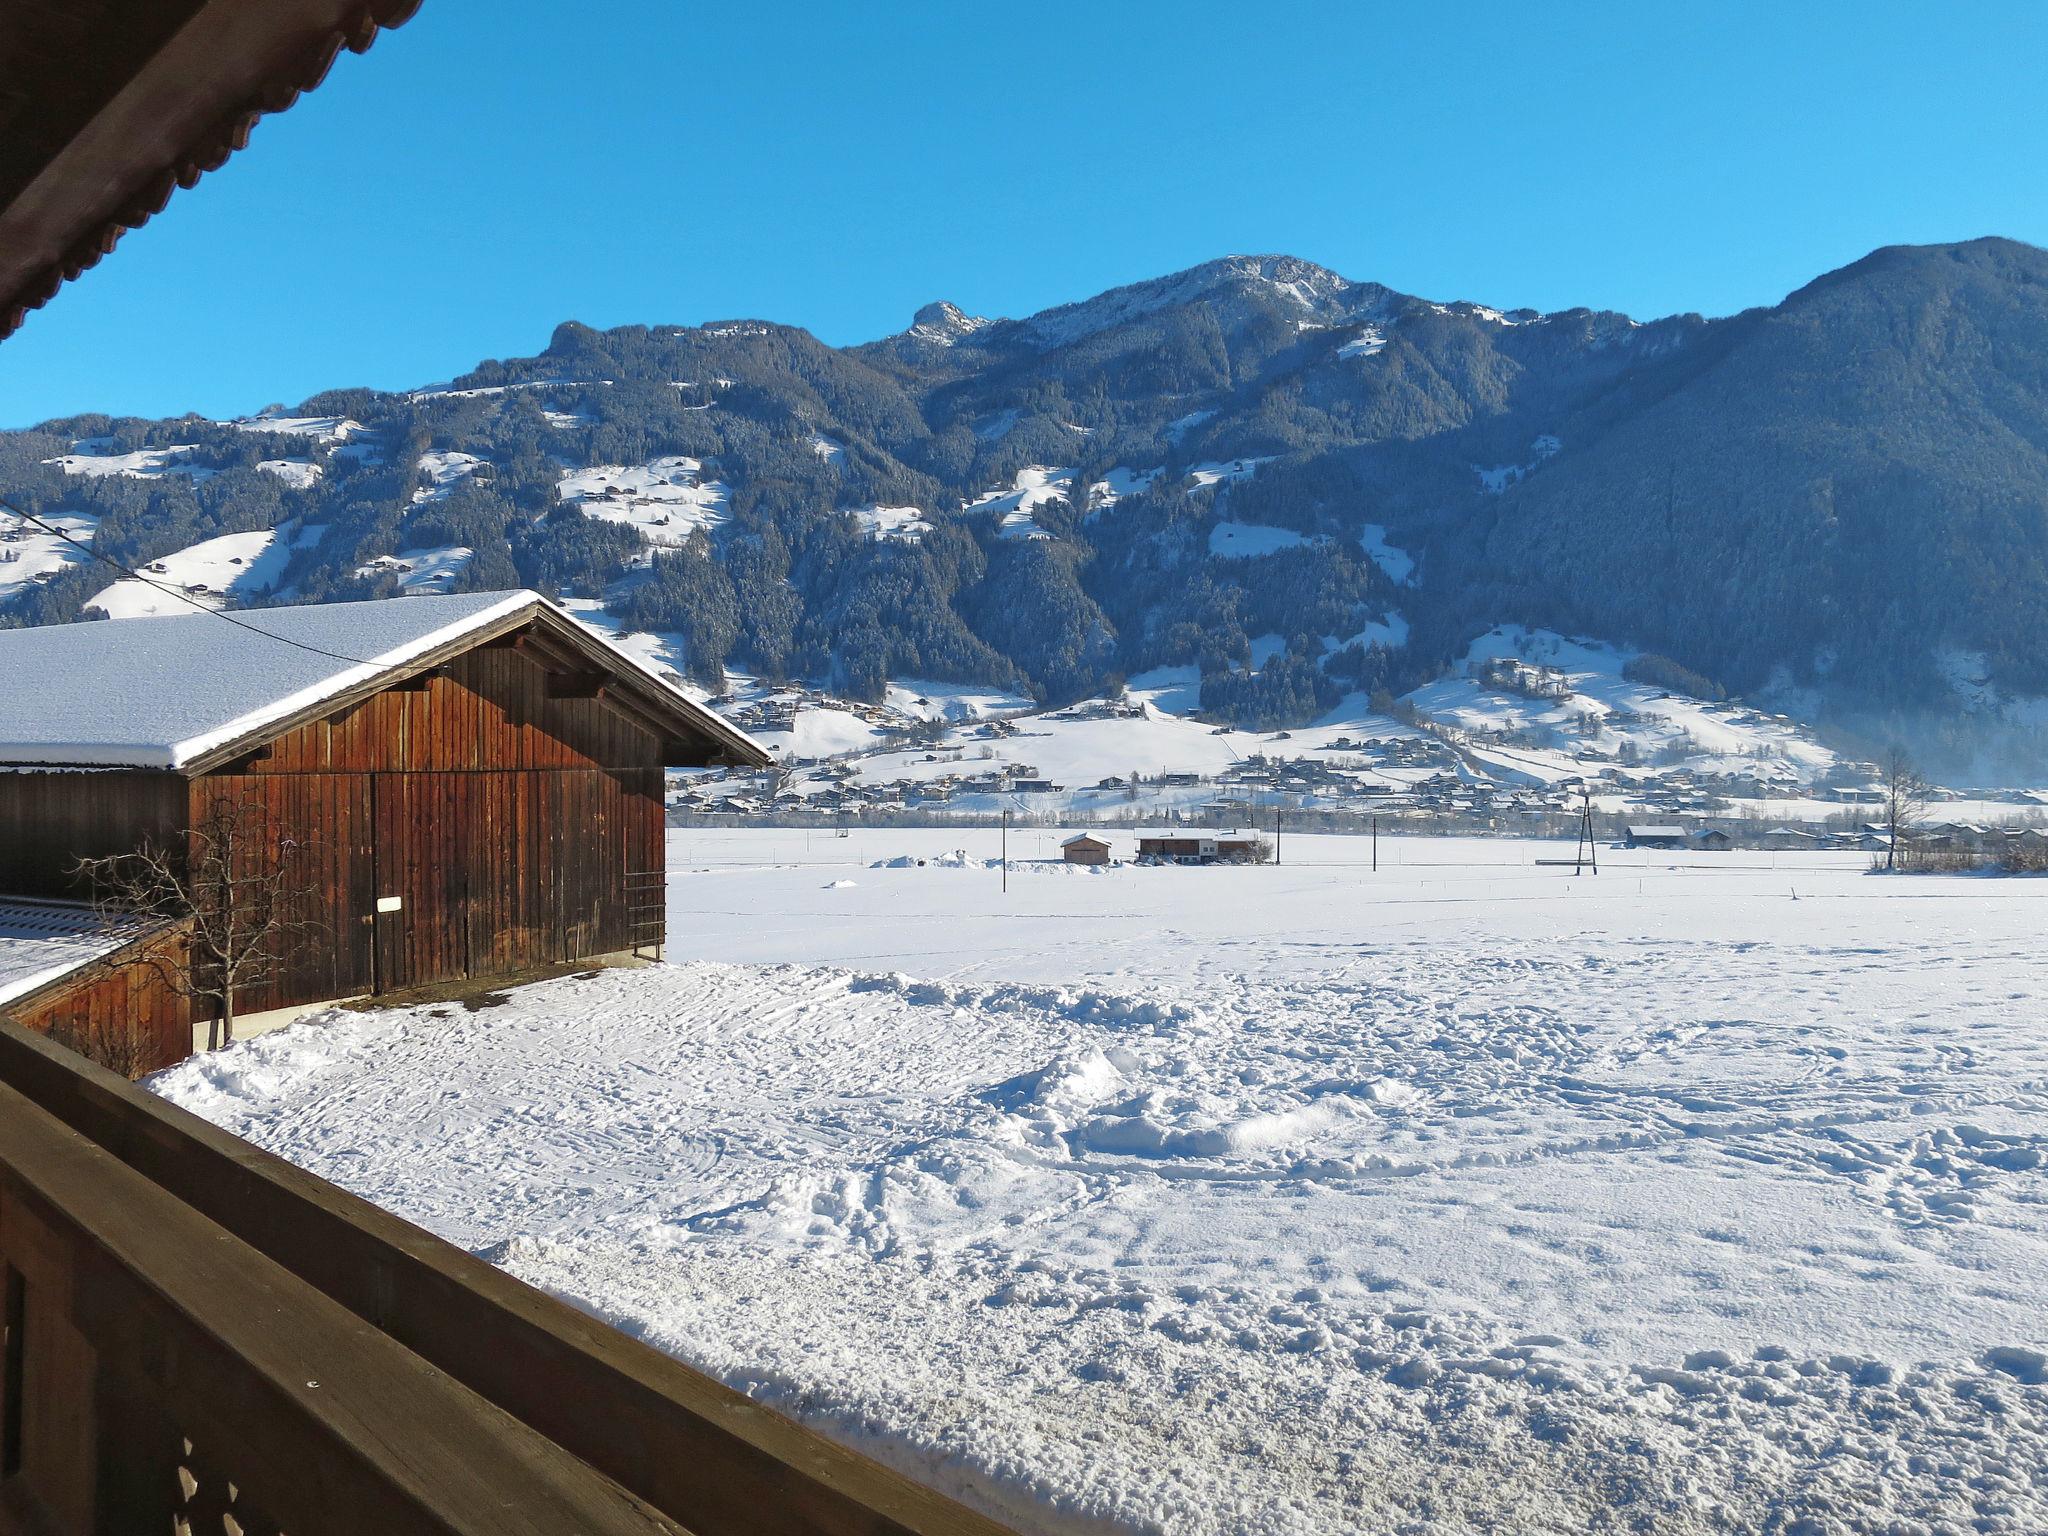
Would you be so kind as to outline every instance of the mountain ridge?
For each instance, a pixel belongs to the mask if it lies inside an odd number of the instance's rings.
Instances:
[[[1660,651],[1729,689],[1781,699],[1852,729],[1912,736],[1935,754],[2028,721],[2048,673],[2048,252],[1988,237],[1949,246],[1886,246],[1767,305],[1719,319],[1438,303],[1282,255],[1232,255],[1016,319],[979,317],[937,300],[894,335],[842,349],[772,320],[598,329],[564,321],[536,356],[486,361],[442,387],[323,391],[289,412],[225,423],[76,416],[0,436],[0,491],[29,511],[75,519],[112,558],[179,563],[206,541],[272,534],[261,585],[224,562],[226,602],[258,602],[526,583],[602,607],[612,623],[671,636],[687,671],[712,684],[727,665],[873,697],[891,675],[985,682],[1061,703],[1160,664],[1199,667],[1205,707],[1227,718],[1284,724],[1344,693],[1410,688],[1454,662],[1474,635],[1503,622],[1536,624]],[[107,584],[42,549],[33,573],[0,562],[0,623],[78,618]]]

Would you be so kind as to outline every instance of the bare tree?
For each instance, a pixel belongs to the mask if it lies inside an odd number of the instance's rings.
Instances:
[[[1896,870],[1901,848],[1924,813],[1929,802],[1929,784],[1916,770],[1902,746],[1892,746],[1880,764],[1883,823],[1887,838],[1885,869]]]
[[[195,824],[163,844],[148,839],[134,853],[79,860],[73,872],[90,886],[93,903],[104,922],[127,925],[138,918],[174,921],[186,932],[185,954],[150,945],[136,962],[150,965],[173,993],[211,1004],[209,1049],[233,1042],[236,995],[278,976],[295,943],[319,923],[310,915],[315,888],[306,869],[307,841],[274,824],[257,800],[221,798],[213,802]]]

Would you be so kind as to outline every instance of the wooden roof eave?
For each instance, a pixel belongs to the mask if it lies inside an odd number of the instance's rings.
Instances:
[[[190,187],[245,145],[255,122],[318,85],[341,50],[365,51],[379,32],[409,20],[420,0],[104,0],[89,6],[58,0],[16,0],[0,10],[0,337],[18,328],[28,313],[111,251],[122,234],[160,213],[177,187]]]
[[[713,710],[683,697],[676,689],[645,672],[639,665],[624,657],[576,621],[550,606],[538,606],[536,620],[554,638],[565,640],[593,669],[609,672],[613,680],[605,690],[606,698],[631,698],[654,722],[670,721],[680,725],[681,730],[656,731],[673,744],[702,741],[716,749],[714,753],[737,764],[764,767],[773,762],[769,754]]]

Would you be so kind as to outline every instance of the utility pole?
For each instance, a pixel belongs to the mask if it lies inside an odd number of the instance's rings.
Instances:
[[[1371,868],[1374,873],[1377,869],[1377,818],[1376,814],[1371,817]]]
[[[1007,893],[1007,875],[1008,871],[1007,842],[1010,819],[1010,812],[1006,807],[1002,813],[1002,835],[1001,852],[1002,874],[1002,892]]]
[[[1282,835],[1283,811],[1281,807],[1276,804],[1275,811],[1275,826],[1274,861],[1277,868],[1282,862],[1281,843]]]

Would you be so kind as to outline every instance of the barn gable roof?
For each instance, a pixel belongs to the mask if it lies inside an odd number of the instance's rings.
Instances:
[[[0,694],[0,764],[165,769],[197,773],[255,748],[285,732],[496,638],[527,634],[552,657],[568,658],[605,680],[606,697],[675,741],[705,741],[736,762],[766,763],[765,752],[721,717],[536,593],[518,591],[376,600],[236,612],[231,624],[212,614],[105,621],[0,631],[0,672],[10,683]]]

